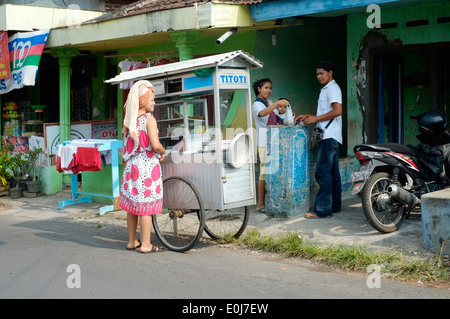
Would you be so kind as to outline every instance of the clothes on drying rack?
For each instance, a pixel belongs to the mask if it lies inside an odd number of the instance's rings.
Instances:
[[[56,168],[61,174],[61,172],[73,174],[77,174],[82,171],[101,171],[102,163],[98,147],[69,146],[61,146],[58,148],[57,163]]]
[[[99,147],[104,144],[116,140],[82,139],[76,139],[71,141],[69,145],[60,145],[58,148],[56,169],[61,173],[63,172],[69,174],[77,174],[82,171],[97,171],[101,170],[102,166],[111,164],[111,150],[107,150],[99,151]]]
[[[79,146],[78,148],[77,146],[77,160],[78,166],[80,171],[100,171],[102,162],[100,156],[100,152],[98,151],[98,147],[83,147]]]
[[[104,144],[116,140],[106,139],[76,139],[72,140],[70,145],[75,147],[79,146],[86,147],[98,147]],[[102,162],[104,166],[109,165],[112,163],[111,156],[111,150],[102,150],[104,151],[100,151],[100,157]]]
[[[65,146],[61,145],[58,149],[57,158],[56,169],[61,173],[63,172],[69,174],[74,173],[73,168],[77,165],[76,162],[76,154],[77,148],[73,146]]]

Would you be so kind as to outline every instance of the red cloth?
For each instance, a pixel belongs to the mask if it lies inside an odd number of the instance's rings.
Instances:
[[[60,146],[58,150],[56,168],[60,173],[65,172],[63,173],[68,173],[72,172],[73,174],[77,174],[78,172],[78,166],[76,157],[76,153],[75,153],[73,148],[66,146]]]
[[[61,157],[59,156],[57,156],[56,169],[58,171],[61,173],[63,172],[68,173],[67,171],[72,170],[72,172],[74,171],[73,170],[76,166],[76,159],[75,155],[72,161],[68,167],[62,167],[61,162]],[[77,173],[75,172],[74,172],[75,175]],[[77,169],[74,170],[77,171]]]
[[[77,162],[79,171],[100,171],[102,162],[101,161],[100,152],[98,151],[98,147],[83,147],[77,146]]]
[[[76,147],[60,146],[58,153],[57,159],[56,168],[60,173],[68,173],[77,174],[81,171],[100,171],[102,164],[100,153],[98,150],[98,147],[86,147],[80,146]]]

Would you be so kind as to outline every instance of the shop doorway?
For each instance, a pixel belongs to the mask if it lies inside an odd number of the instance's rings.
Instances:
[[[416,137],[418,133],[416,120],[410,118],[427,110],[434,109],[445,113],[449,118],[450,88],[450,43],[439,43],[437,44],[402,46],[395,48],[381,48],[373,49],[371,53],[372,68],[370,77],[372,81],[369,116],[373,123],[369,123],[367,133],[369,143],[387,143],[392,142],[396,143],[417,145],[419,141]],[[422,109],[417,105],[416,98],[420,94],[423,99]]]
[[[374,60],[378,67],[377,72],[377,85],[376,89],[377,95],[377,104],[376,102],[378,117],[378,143],[404,143],[404,96],[403,88],[404,84],[403,79],[403,60],[401,56],[383,55],[377,55]]]

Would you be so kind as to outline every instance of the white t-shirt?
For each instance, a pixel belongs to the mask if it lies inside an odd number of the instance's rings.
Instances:
[[[126,59],[122,61],[118,64],[119,68],[120,66],[121,72],[131,71],[133,69],[133,65],[134,61],[131,61],[127,59]],[[131,89],[133,82],[131,81],[127,82],[121,82],[120,84],[120,88],[123,89]]]
[[[252,106],[253,116],[254,117],[257,139],[257,146],[262,147],[267,147],[267,125],[269,117],[269,114],[263,117],[258,116],[259,112],[260,112],[266,108],[266,105],[260,101],[256,100],[255,100]],[[269,105],[271,105],[274,103],[272,101],[268,99]]]
[[[342,104],[342,94],[339,85],[333,80],[321,89],[319,97],[317,111],[316,115],[319,116],[325,114],[329,112],[333,109],[331,106],[332,103],[338,103]],[[324,139],[333,138],[341,144],[342,144],[342,116],[337,116],[332,122],[326,130],[325,127],[329,121],[322,121],[317,123],[316,126],[322,129],[325,129],[324,134]]]
[[[126,60],[121,61],[118,65],[121,69],[121,72],[124,72],[148,67],[147,66],[147,64],[137,61],[125,59]],[[125,90],[126,89],[131,89],[134,83],[133,81],[128,81],[130,82],[121,82],[120,84],[120,88]]]

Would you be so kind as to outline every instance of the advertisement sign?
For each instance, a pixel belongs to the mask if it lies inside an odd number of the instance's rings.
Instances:
[[[0,79],[3,79],[10,78],[10,64],[9,55],[8,42],[8,38],[7,31],[0,31]]]
[[[4,94],[9,92],[14,89],[18,89],[24,86],[34,86],[42,52],[46,43],[50,30],[48,29],[34,32],[18,33],[9,38],[8,45],[10,65],[10,77],[5,79],[0,79],[0,94]]]
[[[78,139],[117,139],[118,134],[117,131],[117,121],[99,121],[97,122],[77,122],[71,123],[70,138],[71,140]],[[53,154],[57,154],[57,147],[60,143],[60,126],[56,123],[44,123],[45,139],[45,144],[48,150],[49,155]]]
[[[3,141],[2,145],[10,144],[10,143],[14,145],[14,147],[12,151],[14,153],[22,152],[29,149],[29,146],[28,137],[22,136],[2,136]]]
[[[48,155],[57,154],[57,145],[61,144],[60,139],[60,125],[52,125],[47,123],[43,126],[45,127],[45,132],[46,144],[48,151]],[[83,123],[81,124],[72,124],[70,128],[70,140],[77,139],[91,139],[91,123]]]
[[[117,139],[118,137],[117,126],[117,122],[115,121],[112,122],[108,121],[109,122],[104,122],[92,123],[92,139]]]

